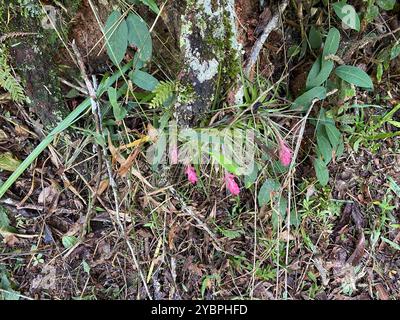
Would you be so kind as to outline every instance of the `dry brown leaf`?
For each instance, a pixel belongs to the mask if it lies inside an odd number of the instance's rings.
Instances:
[[[52,185],[49,186],[44,188],[39,195],[38,199],[38,203],[41,204],[52,204],[58,194],[58,190]]]
[[[108,188],[109,184],[109,180],[107,179],[101,181],[98,189],[96,193],[97,193],[98,196],[102,195],[107,188]]]
[[[10,233],[6,235],[5,236],[3,240],[3,242],[7,245],[11,247],[15,246],[19,241],[15,235],[11,233]]]
[[[20,137],[28,137],[30,133],[29,134],[29,130],[25,127],[21,125],[16,125],[15,128],[15,133]]]
[[[112,157],[112,163],[115,164],[115,162],[122,164],[125,162],[125,158],[121,155],[118,149],[113,146],[110,136],[108,136],[108,143],[109,149],[111,153]]]
[[[149,137],[151,141],[155,143],[156,142],[157,142],[159,135],[159,133],[157,129],[156,129],[149,123],[147,126],[148,137]]]
[[[121,177],[125,177],[131,168],[139,152],[139,148],[135,149],[121,165],[121,166],[118,171],[118,175]]]
[[[0,141],[6,141],[8,138],[7,134],[2,130],[0,128]]]

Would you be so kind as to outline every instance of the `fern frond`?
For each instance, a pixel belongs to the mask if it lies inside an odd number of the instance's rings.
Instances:
[[[26,100],[26,96],[25,95],[24,90],[17,80],[16,80],[12,74],[11,69],[7,62],[7,58],[5,52],[2,50],[0,50],[0,86],[10,93],[11,99],[16,102],[22,102]]]
[[[176,83],[172,81],[161,81],[153,91],[155,95],[150,104],[150,108],[155,108],[163,106],[165,102],[167,102],[172,96],[175,93],[176,89]]]

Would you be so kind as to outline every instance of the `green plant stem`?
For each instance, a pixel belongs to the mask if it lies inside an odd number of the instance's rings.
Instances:
[[[91,106],[90,98],[88,98],[84,101],[75,109],[46,136],[46,137],[19,166],[6,181],[5,183],[0,186],[0,199],[7,191],[13,184],[23,173],[30,165],[52,142],[57,134],[61,133],[63,131],[73,124],[79,117],[82,114]],[[133,60],[132,60],[121,68],[118,72],[115,73],[110,77],[103,83],[101,83],[96,93],[98,98],[105,93],[110,86],[114,84],[117,80],[133,66]],[[117,91],[117,95],[119,96],[123,93],[121,91]]]

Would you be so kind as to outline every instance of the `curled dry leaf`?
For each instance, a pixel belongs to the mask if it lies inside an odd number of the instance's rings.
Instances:
[[[38,203],[41,204],[52,204],[58,194],[58,190],[52,185],[49,186],[44,188],[39,195],[38,199]]]
[[[5,236],[3,240],[3,241],[7,246],[14,247],[19,241],[18,239],[14,234],[10,233],[6,235]]]
[[[98,196],[102,195],[107,188],[108,188],[109,184],[109,180],[107,179],[101,181],[98,189],[96,193],[97,193]]]
[[[4,131],[0,129],[0,142],[5,141],[9,138],[8,137],[7,135]]]

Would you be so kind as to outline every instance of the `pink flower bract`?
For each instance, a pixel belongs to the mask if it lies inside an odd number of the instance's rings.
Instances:
[[[292,160],[292,151],[286,144],[284,140],[280,139],[279,142],[279,159],[282,165],[286,167],[289,166]]]
[[[232,195],[236,196],[240,193],[240,189],[238,185],[235,180],[235,176],[229,173],[227,173],[225,177],[225,180],[227,188],[230,192]]]
[[[197,183],[198,179],[195,169],[190,165],[188,165],[185,171],[185,172],[187,175],[188,179],[190,183],[195,184]]]

